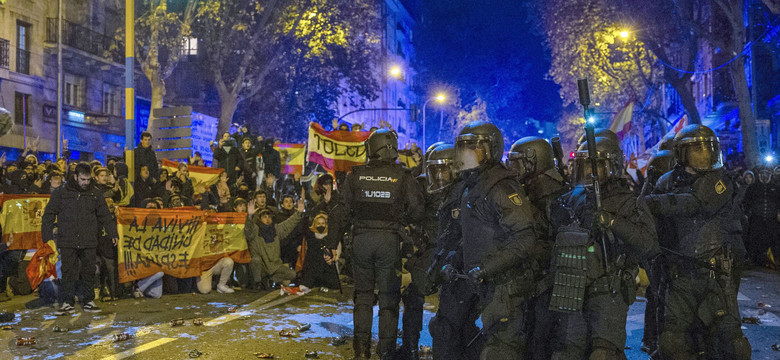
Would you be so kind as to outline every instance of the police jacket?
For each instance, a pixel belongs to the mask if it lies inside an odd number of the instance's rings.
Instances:
[[[552,225],[564,222],[569,218],[569,214],[557,205],[557,201],[563,194],[567,192],[567,188],[561,175],[555,169],[551,169],[546,172],[537,176],[524,180],[524,187],[531,203],[537,210],[540,216],[540,227],[544,229],[543,236],[540,240],[538,248],[541,252],[536,256],[540,258],[540,263],[546,265],[550,263],[552,252],[552,248],[555,242],[556,227]]]
[[[372,160],[367,165],[355,166],[344,182],[342,195],[347,212],[355,229],[360,230],[387,230],[398,231],[404,226],[419,221],[422,217],[424,209],[424,200],[419,188],[413,177],[409,174],[399,165],[393,162]]]
[[[464,270],[468,271],[476,267],[482,268],[488,281],[509,270],[523,268],[530,265],[536,266],[536,259],[532,259],[531,255],[542,232],[539,227],[538,214],[527,197],[515,174],[500,163],[484,168],[480,168],[463,173],[464,185],[460,198],[460,220],[461,224]]]
[[[462,255],[451,258],[450,261],[445,260],[451,252],[459,251],[462,237],[460,219],[460,195],[463,190],[463,182],[458,181],[454,184],[449,186],[449,188],[442,190],[443,201],[436,212],[439,227],[435,241],[435,246],[432,252],[436,260],[439,261],[439,268],[447,263],[452,264],[458,270],[463,271],[462,261],[454,261],[462,258]]]
[[[771,183],[767,184],[757,181],[748,187],[744,196],[744,202],[747,215],[753,218],[753,220],[770,221],[776,221],[776,217],[778,212],[778,204],[780,201],[780,192],[775,184]]]
[[[652,216],[644,203],[638,202],[634,194],[623,179],[618,179],[602,184],[602,211],[608,213],[613,217],[614,221],[609,228],[615,240],[610,239],[609,234],[604,233],[608,263],[626,268],[638,265],[641,260],[652,258],[661,252],[657,240],[655,223]],[[576,220],[586,229],[595,230],[595,194],[592,186],[577,185],[573,190],[562,197],[564,204],[571,212]],[[595,253],[603,262],[603,251],[602,242],[598,241],[593,245],[596,249]],[[616,263],[620,259],[622,263]]]
[[[423,218],[418,225],[427,239],[429,243],[424,245],[429,249],[435,246],[434,242],[435,242],[439,232],[439,219],[437,215],[438,210],[444,200],[446,195],[446,193],[450,192],[445,189],[432,193],[430,193],[426,190],[427,184],[426,177],[421,175],[416,178],[425,201]]]
[[[684,168],[678,167],[660,177],[654,193],[643,198],[652,213],[661,221],[667,222],[673,229],[674,238],[672,250],[690,258],[708,259],[717,253],[727,242],[723,235],[724,231],[723,226],[729,225],[724,219],[726,214],[731,214],[734,203],[734,183],[727,177],[722,169],[698,174],[687,173]]]
[[[56,225],[58,234],[57,246],[63,248],[96,248],[98,244],[98,237],[104,228],[110,239],[118,238],[116,222],[109,211],[103,196],[91,183],[87,190],[82,191],[74,179],[53,192],[43,214],[41,230],[43,243],[53,239],[53,229]]]

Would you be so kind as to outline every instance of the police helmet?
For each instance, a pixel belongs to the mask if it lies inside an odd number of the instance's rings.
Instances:
[[[423,161],[426,162],[427,162],[429,154],[437,147],[446,143],[442,141],[439,141],[431,145],[427,148],[425,152]]]
[[[429,151],[426,155],[428,156],[425,169],[427,186],[427,192],[432,193],[439,191],[445,188],[454,182],[455,174],[454,162],[455,152],[454,145],[442,143],[434,149]]]
[[[594,137],[599,138],[597,137],[602,137],[610,139],[617,143],[621,142],[620,141],[616,133],[615,133],[609,129],[605,128],[595,128],[594,131]],[[577,146],[579,146],[583,144],[587,141],[585,133],[578,140]]]
[[[549,170],[554,168],[555,164],[552,146],[545,139],[538,137],[524,137],[513,144],[507,157],[506,163],[507,167],[517,172],[521,180],[539,175]]]
[[[713,130],[703,125],[688,125],[681,130],[675,137],[674,142],[674,147],[675,157],[677,162],[696,171],[702,172],[715,170],[719,169],[723,166],[722,157],[719,147],[719,141]]]
[[[455,160],[458,171],[472,169],[484,165],[495,163],[499,163],[503,153],[504,146],[503,137],[500,131],[494,124],[483,121],[478,121],[466,125],[460,132],[456,139],[455,148]]]
[[[609,180],[622,178],[623,174],[623,160],[624,156],[618,142],[606,137],[598,137],[595,139],[596,145],[596,160],[597,176],[600,182],[605,182]],[[575,155],[572,171],[572,179],[575,184],[590,184],[592,181],[591,177],[592,171],[592,162],[590,161],[587,141],[580,146]]]
[[[366,152],[367,157],[369,160],[395,160],[398,156],[398,138],[395,131],[386,129],[380,129],[373,132],[365,142]]]
[[[772,181],[773,175],[773,171],[771,168],[765,167],[759,167],[757,170],[758,176],[758,180],[763,184],[768,184]]]
[[[668,150],[662,150],[655,153],[651,159],[649,160],[647,170],[648,178],[652,178],[657,179],[662,175],[672,170],[675,164],[674,156],[672,151]]]
[[[674,151],[674,143],[675,135],[673,134],[668,134],[660,141],[659,146],[659,151],[664,150]]]

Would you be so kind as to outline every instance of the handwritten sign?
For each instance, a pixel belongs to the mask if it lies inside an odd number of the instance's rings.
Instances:
[[[350,171],[352,166],[364,164],[366,160],[366,156],[364,143],[370,134],[369,132],[327,131],[323,129],[321,125],[311,122],[309,129],[307,160],[321,165],[326,170],[330,172],[339,171]]]

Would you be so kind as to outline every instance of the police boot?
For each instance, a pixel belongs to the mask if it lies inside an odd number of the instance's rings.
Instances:
[[[368,341],[355,339],[354,338],[353,343],[354,354],[353,360],[366,360],[370,359],[371,351],[371,342],[369,339]]]
[[[397,360],[419,360],[418,350],[415,345],[408,343],[404,343],[398,353]]]

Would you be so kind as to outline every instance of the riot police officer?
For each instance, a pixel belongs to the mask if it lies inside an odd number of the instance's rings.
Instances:
[[[429,164],[428,159],[443,142],[438,142],[428,147],[421,165],[425,172],[416,178],[424,198],[425,209],[423,219],[411,228],[411,240],[410,246],[404,246],[402,255],[407,259],[403,267],[411,274],[411,283],[404,288],[401,295],[404,306],[402,320],[402,344],[399,360],[417,360],[420,333],[422,329],[423,309],[425,301],[426,273],[431,263],[432,253],[435,241],[438,234],[438,219],[436,213],[443,200],[444,194],[439,187],[450,184],[452,180],[451,173],[446,171],[451,164],[451,157],[449,163],[443,164],[438,161]]]
[[[658,256],[651,262],[646,262],[642,264],[648,276],[649,284],[645,292],[646,302],[644,322],[643,343],[642,350],[651,355],[657,351],[663,314],[665,297],[664,276],[662,256]],[[640,196],[651,194],[659,178],[664,174],[672,170],[675,164],[673,152],[669,150],[658,150],[648,162],[646,180],[641,191]],[[656,225],[659,244],[663,246],[669,246],[668,242],[674,237],[668,233],[668,225],[659,221]],[[673,146],[673,138],[665,137],[658,149]]]
[[[356,359],[369,359],[370,353],[375,283],[378,291],[379,313],[379,342],[377,352],[383,360],[394,356],[400,297],[400,239],[405,226],[419,220],[423,211],[420,192],[414,179],[395,162],[398,155],[396,132],[389,130],[381,129],[372,133],[365,143],[367,164],[354,167],[344,182],[343,197],[353,228],[354,286],[354,335],[353,344]]]
[[[546,230],[539,247],[540,251],[539,257],[542,268],[536,279],[537,284],[536,292],[527,305],[526,320],[526,329],[528,336],[528,358],[535,359],[549,359],[551,355],[551,350],[547,342],[554,336],[553,329],[555,316],[548,308],[551,294],[552,280],[549,267],[556,230],[552,224],[562,222],[554,219],[568,218],[566,211],[562,213],[560,207],[555,206],[557,199],[567,191],[564,179],[556,169],[552,146],[544,139],[537,137],[525,137],[515,142],[512,146],[508,155],[506,164],[509,169],[514,170],[527,193],[531,203],[542,216],[542,224]]]
[[[495,125],[485,122],[475,122],[464,126],[456,140],[455,149],[456,164],[463,182],[463,189],[460,194],[460,217],[462,237],[462,259],[464,268],[474,283],[480,300],[479,306],[483,325],[482,334],[485,338],[485,344],[481,354],[481,359],[523,359],[526,351],[522,306],[532,292],[535,271],[539,267],[532,255],[542,232],[539,228],[537,213],[524,192],[513,171],[508,170],[500,161],[503,153],[503,136]]]
[[[433,261],[429,269],[426,294],[433,294],[439,286],[439,305],[436,315],[431,319],[428,327],[433,341],[433,356],[435,360],[466,359],[478,359],[484,342],[476,325],[479,314],[477,306],[478,298],[470,282],[464,275],[462,259],[459,195],[462,191],[462,182],[456,178],[454,163],[455,150],[453,145],[447,144],[438,147],[430,153],[426,168],[427,192],[439,195],[443,201],[436,212],[439,228],[433,255]]]
[[[774,177],[772,169],[765,167],[759,167],[757,171],[759,179],[746,190],[745,199],[745,204],[749,227],[746,246],[748,250],[747,254],[750,261],[757,266],[764,266],[766,262],[766,257],[767,249],[772,246],[773,240],[777,236],[778,224],[777,218],[780,211],[777,204],[780,204],[780,193],[776,184],[772,181]]]
[[[722,227],[730,225],[724,219],[724,214],[731,214],[735,192],[732,180],[725,175],[717,137],[711,129],[701,125],[688,125],[675,136],[674,152],[678,166],[660,178],[653,194],[643,198],[654,215],[674,229],[673,247],[665,250],[669,282],[667,294],[664,326],[659,341],[659,349],[662,356],[676,359],[697,359],[700,352],[716,358],[735,359],[749,359],[751,355],[750,345],[742,333],[732,270],[733,259]],[[707,333],[707,342],[699,337]]]
[[[654,257],[658,252],[655,227],[652,218],[645,207],[639,206],[623,175],[623,154],[618,143],[608,137],[597,137],[595,141],[595,154],[589,154],[587,143],[582,145],[575,154],[572,177],[575,188],[561,198],[561,202],[570,213],[569,223],[559,227],[554,250],[554,263],[555,281],[549,308],[559,311],[559,334],[552,359],[622,359],[626,338],[625,327],[628,309],[635,299],[635,277],[638,272],[638,264],[643,259]],[[601,199],[601,211],[597,212],[597,199]],[[599,181],[600,189],[594,186],[593,178]]]

